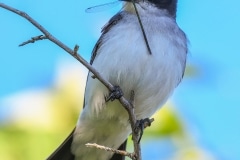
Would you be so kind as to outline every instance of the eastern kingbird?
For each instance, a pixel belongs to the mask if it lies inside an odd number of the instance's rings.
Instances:
[[[90,63],[113,85],[120,86],[126,98],[130,98],[131,91],[133,90],[135,94],[135,113],[138,120],[152,116],[167,100],[182,79],[185,70],[187,51],[187,39],[184,33],[179,27],[176,22],[176,16],[177,0],[135,0],[136,7],[146,35],[145,40],[133,5],[132,0],[121,0],[124,1],[122,10],[112,17],[102,30],[102,34],[94,47]],[[126,111],[119,101],[105,101],[109,94],[109,90],[90,72],[87,79],[84,100],[84,107],[78,121],[75,129],[63,143],[47,160],[119,160],[125,159],[118,155],[114,155],[110,152],[85,147],[85,143],[95,143],[117,149],[124,149],[126,144],[126,139],[131,133],[131,129],[128,115]],[[151,51],[151,55],[145,41],[147,40]]]

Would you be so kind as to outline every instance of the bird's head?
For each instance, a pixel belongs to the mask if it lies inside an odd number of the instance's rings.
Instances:
[[[126,2],[125,6],[124,6],[126,10],[130,10],[129,11],[133,9],[132,2],[135,1],[136,5],[143,9],[148,10],[156,10],[156,9],[160,12],[167,14],[170,16],[174,18],[176,17],[177,3],[178,0],[121,0],[119,1],[124,1]]]

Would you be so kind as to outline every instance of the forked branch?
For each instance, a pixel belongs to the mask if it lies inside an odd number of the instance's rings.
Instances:
[[[26,13],[9,6],[2,3],[0,3],[0,7],[1,7],[18,15],[26,19],[27,20],[43,33],[43,35],[38,36],[34,37],[27,41],[21,44],[20,46],[22,46],[29,43],[33,43],[39,40],[47,39],[51,41],[64,50],[76,59],[86,67],[89,71],[93,73],[95,77],[105,85],[109,90],[109,91],[113,91],[114,90],[114,86],[103,77],[102,77],[98,71],[94,68],[85,60],[78,54],[78,48],[80,48],[76,45],[74,49],[75,50],[73,50],[60,41],[52,35],[41,25],[35,20],[32,18]],[[132,133],[134,144],[134,153],[131,155],[134,155],[134,159],[141,160],[140,144],[138,142],[139,133],[136,133],[136,131],[134,131],[136,123],[137,123],[136,117],[134,113],[134,108],[132,104],[133,100],[129,100],[132,102],[130,102],[125,98],[122,96],[119,100],[120,102],[127,111],[129,115],[130,122],[132,129]],[[132,93],[133,94],[132,96],[134,100],[134,93]]]

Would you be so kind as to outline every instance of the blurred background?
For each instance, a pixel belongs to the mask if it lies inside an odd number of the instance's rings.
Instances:
[[[240,44],[239,40],[240,34],[239,8],[240,2],[236,0],[230,2],[226,0],[197,1],[187,0],[179,0],[177,19],[178,24],[186,33],[189,39],[189,48],[188,63],[185,78],[164,107],[154,115],[155,121],[151,127],[146,130],[142,142],[143,159],[160,160],[240,160],[239,146],[240,142],[240,86],[239,82],[240,76]],[[72,130],[76,122],[83,103],[83,97],[87,71],[83,66],[57,46],[46,40],[20,47],[19,44],[33,37],[41,34],[37,29],[24,19],[10,12],[0,8],[0,144],[0,160],[41,160],[46,158],[64,139]],[[91,6],[111,2],[111,0],[95,0],[83,1],[71,0],[67,1],[61,0],[57,1],[37,0],[1,0],[1,2],[26,12],[30,15],[60,40],[72,48],[77,44],[80,46],[79,52],[89,62],[92,48],[100,35],[101,28],[111,16],[121,9],[121,5],[115,6],[102,12],[86,13],[85,9]],[[128,148],[132,149],[130,142]]]

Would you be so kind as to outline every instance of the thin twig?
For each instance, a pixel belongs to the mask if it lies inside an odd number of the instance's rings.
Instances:
[[[134,110],[135,103],[134,98],[135,100],[135,94],[134,90],[131,90],[129,102],[130,102]]]
[[[130,157],[128,158],[134,159],[134,154],[132,153],[127,152],[122,150],[118,150],[111,148],[96,144],[97,143],[87,143],[86,146],[89,147],[95,148],[107,151],[112,152],[116,154],[121,154],[119,155]]]
[[[47,37],[43,35],[39,35],[39,36],[32,37],[31,39],[27,41],[20,44],[19,47],[23,46],[30,43],[33,43],[40,40],[49,39]]]
[[[140,16],[137,9],[135,2],[135,0],[132,0],[133,5],[136,12],[137,17],[142,31],[143,35],[147,48],[150,55],[152,55],[151,49],[149,44],[147,38],[144,28],[142,22],[140,18]]]
[[[47,39],[48,39],[57,45],[71,55],[81,63],[93,73],[111,92],[114,88],[115,87],[104,78],[100,75],[98,71],[95,69],[85,60],[78,54],[75,55],[73,50],[60,41],[52,35],[42,26],[36,21],[32,18],[26,13],[22,11],[16,9],[12,7],[6,5],[2,3],[0,3],[0,7],[4,8],[12,12],[17,14],[26,19],[31,23],[45,35]],[[127,102],[126,103],[127,105]]]
[[[141,147],[139,142],[138,144],[139,137],[139,133],[137,133],[136,134],[135,129],[137,122],[136,116],[134,111],[135,107],[134,105],[135,103],[135,93],[132,89],[130,96],[130,102],[132,106],[132,109],[131,110],[127,110],[129,115],[133,115],[131,116],[129,116],[131,126],[132,130],[132,138],[134,146],[134,158],[138,160],[139,160],[143,159],[141,157]]]

